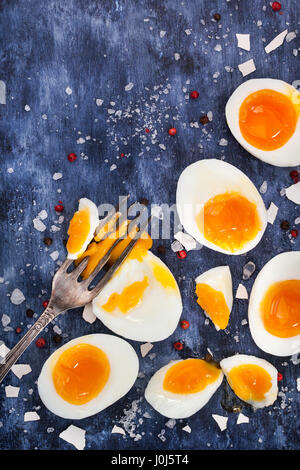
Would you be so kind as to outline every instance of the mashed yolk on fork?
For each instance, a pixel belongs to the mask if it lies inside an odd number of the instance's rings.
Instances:
[[[110,372],[110,366],[109,361],[106,355],[101,349],[90,344],[81,343],[66,349],[59,357],[53,369],[52,374],[53,383],[57,393],[66,401],[71,404],[80,405],[87,403],[97,396],[101,391],[107,382]]]
[[[196,286],[197,303],[198,303],[211,319],[215,325],[221,329],[225,329],[228,324],[230,313],[229,309],[226,303],[224,295],[221,291],[218,291],[206,284],[202,283],[198,283]]]
[[[239,124],[242,135],[248,143],[259,149],[268,151],[277,149],[283,146],[291,137],[294,133],[296,128],[298,118],[296,108],[290,98],[284,94],[270,89],[263,89],[250,94],[243,102],[239,111]]]
[[[242,400],[249,401],[262,401],[272,385],[272,380],[270,374],[263,368],[255,364],[242,364],[231,369],[228,375],[228,381],[231,387],[234,391]]]
[[[82,248],[88,237],[90,232],[90,213],[88,208],[75,212],[70,222],[68,233],[69,237],[66,246],[68,253],[73,254],[79,252]]]
[[[201,359],[188,359],[178,362],[169,368],[165,375],[163,383],[163,389],[176,394],[187,394],[196,393],[202,391],[210,384],[216,381],[220,374],[220,369],[213,364],[211,364]]]
[[[282,338],[289,338],[300,334],[300,280],[286,280],[275,283],[269,287],[260,305],[260,310],[264,326],[267,331],[273,335]]]
[[[198,227],[201,232],[208,241],[227,251],[234,252],[242,248],[248,242],[254,239],[261,228],[261,224],[256,205],[240,194],[236,192],[227,192],[213,197],[206,202],[196,219]]]

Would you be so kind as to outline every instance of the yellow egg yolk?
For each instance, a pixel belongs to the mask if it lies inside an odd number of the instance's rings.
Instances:
[[[270,89],[263,89],[250,94],[243,102],[239,111],[239,124],[242,135],[248,143],[259,149],[268,151],[277,149],[283,146],[291,137],[294,133],[296,128],[298,118],[295,106],[290,98],[284,94]]]
[[[199,392],[205,389],[210,384],[217,380],[221,371],[213,364],[211,364],[201,359],[186,359],[175,364],[169,368],[165,375],[163,383],[163,389],[176,394],[190,394]]]
[[[265,395],[270,389],[272,385],[272,380],[270,374],[263,368],[255,364],[242,364],[231,369],[227,377],[229,384],[239,398],[246,401],[261,401],[264,399]]]
[[[251,202],[244,196],[236,192],[229,192],[214,196],[205,203],[196,220],[199,229],[207,240],[225,250],[232,252],[232,253],[242,248],[247,243],[255,238],[261,228],[261,221],[255,204]]]
[[[166,289],[176,289],[177,286],[174,278],[170,271],[163,266],[159,264],[154,261],[153,263],[152,261],[152,267],[154,276],[159,283]]]
[[[99,394],[107,382],[110,374],[110,365],[106,354],[100,349],[90,344],[81,343],[66,349],[59,357],[53,368],[52,375],[53,382],[57,393],[66,401],[71,404],[78,405],[82,405],[90,401]]]
[[[75,212],[70,222],[68,233],[69,237],[66,246],[68,253],[73,254],[77,253],[81,251],[89,235],[90,231],[90,213],[88,208]]]
[[[81,262],[85,257],[89,256],[89,260],[87,266],[82,274],[82,278],[85,279],[92,273],[100,261],[111,248],[117,239],[122,235],[124,227],[123,227],[121,232],[118,230],[103,240],[97,243],[95,241],[90,244],[87,249],[77,260],[77,264]],[[144,233],[142,237],[138,241],[127,258],[127,259],[136,259],[141,262],[143,258],[152,245],[152,240],[150,236]],[[111,266],[118,258],[131,241],[132,237],[129,235],[125,238],[120,240],[120,241],[112,251],[109,259],[106,266]]]
[[[228,324],[230,312],[225,300],[224,294],[220,291],[215,290],[215,289],[208,285],[203,283],[198,283],[196,287],[197,302],[201,307],[207,314],[211,319],[215,325],[221,329],[225,329]]]
[[[275,283],[269,287],[260,305],[260,310],[264,326],[267,331],[273,335],[282,338],[289,338],[300,334],[300,280],[287,280]]]
[[[124,289],[121,294],[115,293],[111,294],[108,301],[101,307],[108,312],[111,312],[115,310],[115,308],[119,308],[122,313],[127,313],[138,304],[141,300],[145,291],[149,284],[148,276],[145,276],[143,280],[135,282],[131,284]]]

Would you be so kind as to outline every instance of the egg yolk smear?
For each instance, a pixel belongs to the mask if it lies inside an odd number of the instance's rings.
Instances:
[[[224,294],[220,291],[215,290],[215,289],[208,285],[203,283],[198,283],[196,287],[197,302],[201,307],[207,314],[211,319],[215,325],[221,329],[225,329],[228,324],[230,312],[225,300]]]
[[[81,251],[89,235],[90,231],[90,213],[88,208],[75,212],[70,222],[68,233],[69,237],[66,246],[68,253],[73,254]]]
[[[240,194],[236,192],[228,192],[214,196],[208,200],[198,215],[196,220],[198,227],[208,241],[227,251],[234,252],[242,248],[247,243],[255,238],[261,228],[261,222],[256,205]]]
[[[210,384],[217,380],[221,372],[214,364],[211,364],[201,359],[186,359],[175,364],[169,368],[165,375],[163,383],[163,389],[176,394],[190,394],[199,392],[205,389]]]
[[[259,149],[268,151],[277,149],[283,146],[291,137],[295,131],[298,117],[296,109],[291,99],[284,94],[270,89],[262,89],[251,94],[242,102],[239,112],[239,124],[242,135],[248,143]]]
[[[269,287],[260,305],[261,314],[264,326],[267,331],[273,335],[282,338],[289,338],[300,334],[300,280],[287,280],[275,283]]]
[[[119,308],[122,313],[127,313],[138,304],[141,300],[143,296],[145,290],[149,284],[148,276],[145,276],[143,280],[135,282],[128,286],[123,290],[121,294],[115,293],[111,294],[106,304],[102,305],[102,308],[108,312],[112,312],[115,308]]]
[[[90,344],[81,343],[67,349],[60,355],[53,369],[52,374],[53,383],[57,393],[66,401],[71,404],[78,405],[82,405],[90,401],[98,395],[104,387],[109,377],[110,371],[110,365],[106,354],[100,349]]]
[[[159,264],[154,261],[152,264],[152,267],[154,276],[159,283],[166,289],[176,289],[177,285],[175,280],[173,276],[168,269],[167,269],[163,266]]]
[[[231,369],[228,375],[228,381],[232,389],[233,389],[237,396],[246,401],[261,401],[264,399],[265,395],[270,389],[272,385],[272,380],[270,375],[263,367],[253,364],[242,364]]]

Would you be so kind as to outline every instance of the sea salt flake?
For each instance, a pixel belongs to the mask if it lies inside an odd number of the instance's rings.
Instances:
[[[2,316],[1,323],[2,321],[2,326],[4,327],[8,326],[11,321],[10,317],[7,314],[3,314]]]
[[[110,171],[114,171],[117,167],[117,165],[116,164],[112,164],[110,167]]]
[[[194,238],[188,234],[181,231],[178,231],[174,236],[175,239],[178,240],[185,249],[187,251],[193,250],[196,249],[196,242]]]
[[[61,174],[63,173],[57,172],[53,174],[53,180],[57,180],[61,179],[63,175]]]
[[[182,430],[188,433],[192,433],[190,432],[192,431],[189,425],[187,425],[183,428],[182,429]]]
[[[180,58],[180,54],[178,53],[174,53],[174,57],[177,62]]]
[[[214,50],[218,52],[222,51],[222,46],[219,44],[217,44],[214,48]]]
[[[248,299],[248,294],[246,289],[244,285],[240,284],[239,285],[237,289],[235,297],[238,299]]]
[[[222,146],[227,146],[228,145],[228,141],[224,138],[222,138],[221,140],[220,138],[219,145]]]
[[[0,104],[5,105],[6,103],[6,85],[4,81],[0,80]]]
[[[125,91],[130,91],[133,87],[135,85],[131,82],[129,83],[125,86]]]
[[[32,109],[30,107],[27,103],[24,108],[25,111],[28,112]]]
[[[221,431],[223,431],[227,428],[227,424],[228,418],[220,415],[214,414],[212,414],[213,419],[215,420],[219,427]]]
[[[300,204],[300,180],[298,183],[294,184],[289,187],[285,189],[285,194],[288,199],[297,204]]]
[[[118,426],[114,425],[114,426],[111,432],[112,434],[114,433],[124,435],[126,435],[126,433],[124,429]]]
[[[41,232],[44,232],[46,230],[46,226],[40,219],[40,217],[39,219],[38,217],[33,219],[33,225],[35,229]]]
[[[66,94],[71,95],[72,93],[72,89],[69,87],[68,86],[65,90]]]
[[[153,347],[153,346],[154,345],[149,342],[145,343],[140,346],[140,349],[142,357],[145,357],[150,351]]]
[[[176,240],[171,244],[171,248],[174,253],[178,252],[179,251],[183,250],[183,245],[177,240]]]
[[[34,411],[30,412],[25,412],[24,417],[24,422],[35,421],[40,420],[40,416]]]
[[[169,428],[169,429],[173,429],[174,428],[176,424],[176,420],[171,418],[171,419],[168,420],[165,424],[165,426]]]
[[[79,139],[78,138],[76,142],[78,143],[76,144],[84,144],[85,143],[85,139],[81,137]]]
[[[67,429],[59,434],[59,437],[72,445],[79,450],[83,450],[85,446],[85,435],[86,431],[76,426],[72,425],[70,425]]]
[[[13,398],[18,397],[19,393],[20,387],[16,387],[9,385],[5,387],[5,389],[6,397]]]
[[[249,418],[241,413],[239,413],[238,418],[236,424],[250,423],[249,422]]]
[[[14,364],[11,369],[14,374],[20,379],[25,375],[26,375],[32,371],[30,365],[26,364]]]
[[[296,38],[296,36],[297,36],[295,32],[289,32],[286,36],[286,42],[288,42],[288,43],[292,41],[292,40]]]
[[[97,106],[101,106],[103,104],[103,100],[98,98],[96,100],[96,104]]]
[[[55,261],[57,260],[59,256],[59,252],[57,251],[55,251],[51,253],[50,256],[54,262]]]
[[[243,77],[248,75],[252,73],[256,70],[256,67],[253,59],[251,59],[239,65],[238,66],[238,67],[243,76]]]
[[[39,212],[38,216],[41,220],[45,220],[48,216],[48,215],[47,211],[43,209],[43,210]]]
[[[162,38],[166,35],[166,31],[162,31],[164,30],[160,31],[160,38]]]
[[[278,210],[278,208],[272,201],[267,211],[267,217],[268,223],[273,224],[277,216]]]
[[[236,36],[238,43],[238,47],[247,51],[250,51],[250,35],[248,34],[236,34]]]
[[[185,32],[185,34],[189,36],[190,34],[191,36],[192,30],[190,29],[186,29]]]
[[[243,268],[243,280],[247,280],[251,277],[254,272],[256,268],[256,266],[254,262],[250,261],[246,263]]]
[[[282,45],[287,34],[288,30],[287,29],[285,30],[274,38],[265,48],[265,52],[268,54],[276,49]]]
[[[261,194],[265,194],[266,193],[268,188],[268,184],[267,181],[264,181],[261,186],[259,190]]]
[[[11,302],[15,305],[20,305],[23,301],[24,303],[25,297],[21,290],[17,288],[15,288],[12,293],[10,298]]]
[[[85,321],[91,324],[95,322],[97,317],[96,316],[93,312],[92,303],[90,303],[86,305],[83,310],[82,317]]]

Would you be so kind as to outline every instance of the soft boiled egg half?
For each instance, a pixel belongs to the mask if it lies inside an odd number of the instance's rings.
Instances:
[[[300,251],[293,251],[279,254],[270,260],[262,269],[255,280],[251,293],[248,312],[249,318],[249,325],[252,336],[257,346],[266,352],[278,356],[289,356],[300,352]]]
[[[103,334],[92,334],[74,339],[61,347],[52,354],[44,364],[38,380],[38,389],[41,400],[50,411],[63,418],[70,419],[82,419],[100,412],[124,396],[132,387],[137,377],[139,365],[138,358],[132,346],[124,340],[114,336]]]
[[[210,269],[196,278],[196,288],[197,302],[214,324],[217,330],[226,328],[228,324],[233,301],[232,288],[232,280],[230,270],[228,266],[221,266]]]
[[[177,187],[176,203],[180,220],[186,231],[200,243],[212,249],[223,253],[237,255],[247,252],[256,246],[264,233],[267,223],[266,210],[262,198],[252,182],[245,174],[231,164],[215,159],[205,159],[194,163],[187,167],[180,176]]]
[[[93,312],[102,322],[106,326],[115,333],[132,340],[151,342],[160,341],[171,335],[176,328],[182,311],[182,304],[180,292],[175,279],[171,272],[163,262],[148,250],[142,257],[137,257],[134,251],[117,271],[109,282],[93,301]]]
[[[145,398],[154,409],[166,417],[175,419],[186,418],[194,414],[202,408],[210,399],[221,384],[223,379],[223,374],[221,369],[214,364],[201,359],[190,358],[183,360],[173,361],[156,372],[150,380],[145,391]]]
[[[76,259],[84,252],[94,236],[95,231],[99,223],[98,211],[97,207],[93,202],[86,198],[81,198],[79,201],[79,205],[78,209],[73,216],[70,222],[68,232],[69,237],[66,246],[68,253],[68,259]]]
[[[265,78],[263,79],[254,79],[246,81],[237,88],[228,100],[225,111],[228,125],[232,133],[238,142],[250,153],[261,160],[270,164],[283,167],[300,165],[300,93],[291,85],[281,80]]]
[[[249,355],[237,354],[221,361],[220,365],[224,373],[231,388],[240,399],[250,404],[255,408],[260,408],[272,405],[277,398],[278,390],[278,372],[275,367],[265,360]]]

